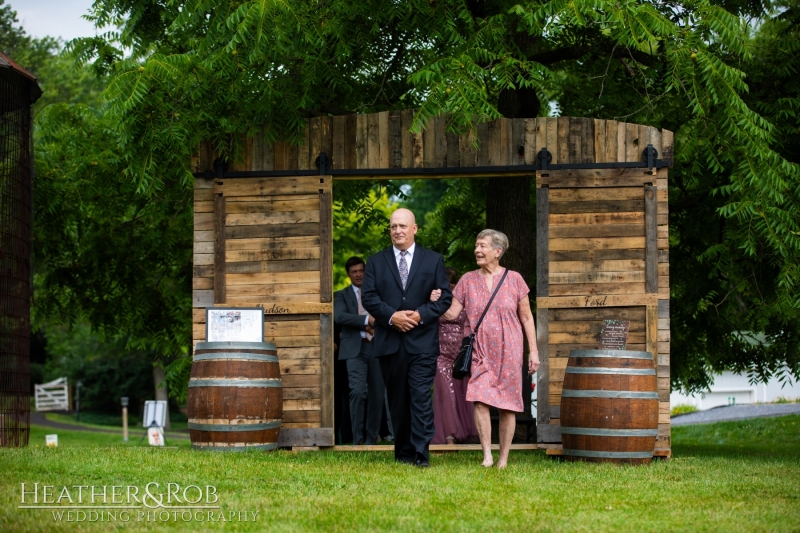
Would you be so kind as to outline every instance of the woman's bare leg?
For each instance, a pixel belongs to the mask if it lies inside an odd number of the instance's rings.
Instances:
[[[491,423],[489,407],[485,404],[478,402],[474,402],[474,418],[484,456],[482,464],[485,467],[491,467],[493,464],[493,459],[491,451]]]
[[[500,409],[499,430],[499,445],[500,453],[497,467],[501,469],[506,467],[511,445],[515,431],[516,419],[516,412]]]

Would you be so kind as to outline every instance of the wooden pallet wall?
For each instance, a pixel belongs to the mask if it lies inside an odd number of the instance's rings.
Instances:
[[[602,319],[627,317],[631,321],[630,348],[650,350],[656,355],[660,404],[658,454],[669,455],[669,264],[667,188],[668,170],[626,169],[548,171],[537,173],[537,326],[542,362],[538,385],[538,433],[543,446],[560,444],[560,389],[569,348],[595,347]],[[286,390],[282,445],[304,446],[332,444],[331,231],[331,177],[285,177],[196,180],[195,194],[194,342],[204,339],[204,308],[211,305],[264,306],[266,311],[265,337],[277,343]],[[277,171],[314,170],[320,152],[332,157],[332,169],[365,171],[358,174],[337,174],[336,179],[392,179],[387,169],[420,169],[403,174],[403,178],[426,178],[530,175],[513,167],[537,164],[536,155],[544,147],[552,154],[551,164],[583,163],[642,162],[644,148],[651,143],[669,166],[674,156],[672,132],[623,122],[568,117],[525,119],[500,119],[479,125],[474,133],[458,135],[447,132],[447,117],[432,119],[422,133],[409,132],[415,110],[308,119],[302,143],[266,142],[261,134],[245,140],[241,159],[231,164],[234,171]],[[192,162],[194,172],[211,171],[218,154],[208,142],[200,147]],[[504,167],[503,173],[482,173],[477,167]],[[434,171],[459,168],[455,173]]]
[[[195,185],[195,224],[193,292],[193,338],[195,343],[205,339],[205,307],[216,306],[261,307],[265,310],[264,338],[277,346],[283,385],[284,410],[280,444],[287,446],[328,446],[333,444],[331,361],[329,354],[332,350],[331,207],[331,180],[327,177],[289,177],[276,179],[196,180]]]
[[[656,455],[670,456],[669,393],[669,282],[667,168],[655,169],[558,170],[537,172],[537,332],[542,365],[538,378],[537,427],[538,440],[545,446],[558,446],[560,442],[560,414],[561,392],[567,360],[571,350],[598,348],[600,328],[604,319],[630,320],[628,349],[652,352],[657,373],[659,398],[659,432],[656,442]],[[606,154],[611,160],[636,161],[641,154],[609,145],[614,140],[639,147],[638,139],[650,133],[607,121],[595,121],[596,131],[605,131]],[[660,152],[664,148],[662,136],[647,136],[648,141]],[[567,162],[575,162],[579,155],[567,152]],[[663,134],[671,149],[671,132]],[[595,143],[596,156],[602,152]],[[641,136],[630,140],[637,131]]]
[[[299,146],[284,142],[265,142],[260,134],[245,140],[241,160],[233,163],[232,170],[263,171],[290,170],[312,170],[320,153],[326,153],[332,160],[332,169],[376,170],[374,174],[351,175],[351,179],[387,178],[380,169],[420,169],[420,174],[403,177],[443,178],[452,175],[426,172],[422,169],[534,165],[540,148],[547,147],[553,158],[551,164],[629,161],[642,161],[642,150],[650,143],[656,147],[661,159],[671,161],[673,156],[672,133],[647,126],[611,121],[569,117],[553,117],[529,119],[500,119],[478,125],[477,132],[459,135],[447,132],[447,116],[433,118],[422,133],[417,134],[409,132],[415,110],[404,110],[371,114],[308,118],[305,137]],[[210,170],[217,156],[212,146],[206,143],[200,147],[193,161],[194,171]],[[349,177],[337,175],[337,180]]]

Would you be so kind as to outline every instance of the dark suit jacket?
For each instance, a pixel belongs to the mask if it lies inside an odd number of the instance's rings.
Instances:
[[[339,360],[345,360],[357,357],[361,349],[362,339],[360,332],[365,330],[365,317],[368,315],[359,315],[357,299],[352,285],[344,289],[336,292],[334,295],[334,321],[342,327],[342,333],[339,342]],[[363,302],[363,291],[362,293],[362,304]]]
[[[398,352],[402,341],[407,352],[414,354],[439,353],[438,318],[451,306],[452,296],[449,281],[442,256],[417,244],[411,265],[405,291],[402,287],[393,248],[391,247],[372,256],[367,263],[362,289],[362,305],[375,319],[374,355],[378,357]],[[422,323],[407,333],[398,332],[389,325],[390,317],[398,310],[417,310],[421,315]],[[442,289],[442,294],[438,302],[430,302],[430,294],[433,289]]]

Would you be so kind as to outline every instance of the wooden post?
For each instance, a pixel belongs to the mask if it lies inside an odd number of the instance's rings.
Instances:
[[[226,246],[225,228],[226,222],[226,212],[225,198],[221,192],[214,195],[214,299],[214,304],[226,302],[226,268],[225,264]]]
[[[123,441],[128,443],[128,407],[122,407],[122,411],[123,433]]]
[[[658,275],[657,271],[658,265],[657,226],[657,200],[656,187],[652,185],[647,185],[644,187],[645,235],[645,267],[646,293],[658,293]]]

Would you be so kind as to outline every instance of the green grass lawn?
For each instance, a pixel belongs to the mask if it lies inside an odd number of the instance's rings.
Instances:
[[[124,446],[116,435],[58,431],[60,445],[56,450],[43,447],[45,428],[34,428],[28,449],[0,449],[0,531],[103,531],[118,530],[177,531],[219,530],[234,531],[523,531],[527,532],[568,531],[652,531],[661,533],[672,531],[800,531],[800,416],[785,417],[674,428],[674,459],[640,467],[557,462],[539,452],[512,452],[508,470],[482,469],[478,452],[464,452],[435,455],[428,471],[394,463],[389,453],[286,452],[227,454],[194,452],[186,442],[171,441],[178,448],[156,449],[136,446],[139,438]],[[146,483],[157,482],[162,493],[168,484],[215,486],[226,522],[184,521],[167,513],[167,520],[155,521],[131,511],[128,522],[67,522],[55,523],[51,511],[18,509],[22,482],[29,487],[34,483],[61,486],[137,485],[143,491]],[[238,512],[247,512],[250,522],[238,521]],[[207,510],[199,517],[207,520]]]

